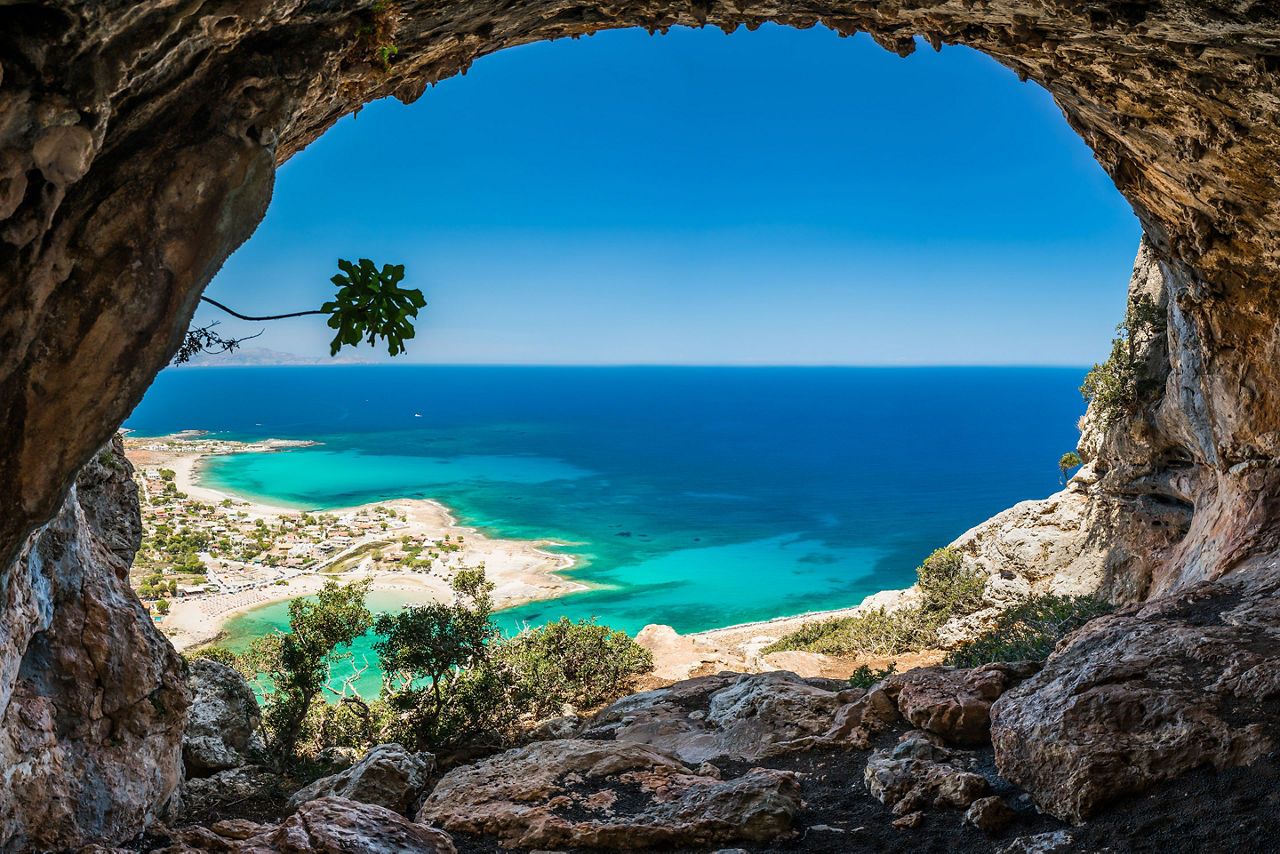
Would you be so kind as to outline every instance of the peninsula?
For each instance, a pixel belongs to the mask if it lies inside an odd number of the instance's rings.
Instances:
[[[350,581],[368,578],[372,590],[398,592],[406,604],[450,600],[449,580],[460,567],[483,567],[496,586],[493,596],[498,607],[508,607],[586,589],[559,574],[573,566],[573,557],[543,550],[552,542],[495,539],[459,524],[445,506],[430,500],[398,499],[346,508],[307,510],[254,502],[200,483],[199,464],[208,457],[226,454],[283,452],[315,442],[272,439],[249,443],[221,439],[190,431],[161,437],[125,437],[125,447],[138,487],[145,536],[130,574],[130,584],[152,611],[153,618],[179,651],[214,641],[232,616],[266,604],[315,593],[329,578]]]

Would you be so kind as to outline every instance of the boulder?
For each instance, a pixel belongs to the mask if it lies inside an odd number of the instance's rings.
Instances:
[[[1065,821],[1082,822],[1109,802],[1200,766],[1224,767],[1247,764],[1275,747],[1280,697],[1280,570],[1254,572],[1198,584],[1178,594],[1128,608],[1092,622],[1065,641],[1036,676],[1007,692],[992,707],[992,739],[1001,775],[1025,788],[1043,810]]]
[[[262,748],[255,734],[261,723],[261,716],[255,696],[250,686],[233,668],[210,660],[197,658],[191,661],[187,681],[193,698],[183,739],[183,759],[188,777],[197,777],[245,765],[258,758]]]
[[[742,841],[768,842],[789,829],[800,804],[800,786],[792,772],[756,768],[735,779],[721,780],[700,775],[671,756],[644,745],[581,740],[559,740],[534,743],[449,772],[441,779],[418,813],[417,820],[452,830],[496,835],[503,845],[524,848],[596,848],[608,850],[647,847],[666,849],[707,846]]]
[[[996,833],[1003,829],[1015,817],[1016,813],[1010,805],[1002,798],[998,796],[987,796],[974,801],[969,807],[964,817],[964,823],[989,833]]]
[[[1035,673],[1040,668],[1036,662],[990,664],[971,669],[957,669],[945,667],[925,667],[890,676],[881,683],[883,690],[894,699],[901,714],[914,725],[940,736],[948,742],[956,744],[982,744],[989,740],[990,706],[1007,688]]]
[[[685,762],[694,764],[723,757],[747,762],[822,745],[860,745],[864,739],[861,713],[851,716],[848,707],[861,696],[818,686],[792,673],[776,672],[764,674],[724,674],[688,680],[666,688],[624,698],[598,713],[588,733],[609,733],[620,743],[648,745],[671,754]]]
[[[421,796],[435,767],[434,755],[425,752],[411,753],[399,744],[391,743],[377,745],[369,750],[361,760],[349,768],[336,774],[318,779],[292,796],[286,807],[291,813],[313,799],[334,796],[364,803],[379,805],[398,812],[409,812]]]
[[[894,815],[904,815],[924,809],[956,808],[964,809],[988,794],[990,788],[985,778],[944,763],[924,759],[894,758],[890,750],[876,750],[869,758],[864,771],[864,780],[871,795],[884,804],[891,807]]]
[[[238,854],[369,854],[457,854],[450,836],[437,829],[413,823],[397,813],[384,807],[337,797],[324,797],[307,803],[280,825],[242,842],[233,849]]]

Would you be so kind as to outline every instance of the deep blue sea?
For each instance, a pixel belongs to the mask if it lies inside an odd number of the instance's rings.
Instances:
[[[668,623],[683,632],[855,604],[872,592],[911,584],[914,568],[932,550],[1016,501],[1045,496],[1058,488],[1057,459],[1076,444],[1082,368],[658,368],[326,366],[180,369],[163,372],[125,425],[147,436],[197,428],[235,439],[292,438],[318,440],[322,445],[279,453],[217,457],[205,471],[205,482],[244,494],[309,508],[346,506],[396,497],[434,497],[454,509],[462,521],[496,536],[563,541],[580,562],[572,573],[595,590],[504,612],[504,625],[586,616],[633,633],[648,623]]]

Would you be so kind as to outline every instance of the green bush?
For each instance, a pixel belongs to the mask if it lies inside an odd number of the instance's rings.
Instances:
[[[1067,480],[1068,474],[1070,470],[1081,466],[1083,462],[1077,453],[1073,451],[1065,454],[1060,458],[1058,465],[1063,482]]]
[[[653,655],[623,632],[585,620],[575,623],[562,616],[559,621],[527,631],[498,644],[491,657],[496,666],[508,669],[515,675],[515,697],[522,711],[538,719],[559,715],[563,706],[570,705],[580,710],[593,708],[632,692],[637,677],[653,670]]]
[[[858,667],[849,678],[850,687],[868,689],[897,672],[895,665],[891,663],[888,667],[880,670],[874,670],[865,664]]]
[[[985,573],[973,568],[965,569],[962,554],[954,548],[944,547],[933,552],[917,570],[917,584],[923,595],[921,609],[931,618],[937,620],[939,626],[954,616],[972,613],[981,607],[986,578]]]
[[[1081,393],[1094,409],[1104,427],[1112,425],[1124,417],[1153,402],[1158,398],[1162,383],[1160,376],[1152,375],[1145,360],[1138,351],[1136,336],[1141,334],[1160,335],[1167,329],[1167,320],[1163,310],[1148,296],[1142,295],[1130,301],[1124,321],[1116,327],[1117,335],[1113,338],[1111,352],[1106,361],[1093,366],[1086,376],[1080,389]]]
[[[851,616],[809,623],[765,648],[764,653],[788,650],[799,650],[834,655],[894,655],[922,650],[936,643],[938,629],[952,618],[974,612],[981,607],[986,578],[980,570],[965,568],[961,553],[949,546],[935,551],[917,569],[917,584],[922,594],[920,604],[890,611],[882,607]]]
[[[944,661],[948,665],[970,667],[993,662],[1047,659],[1061,639],[1094,618],[1110,613],[1114,606],[1092,596],[1062,596],[1049,594],[1029,598],[1001,613],[991,630],[948,653]]]

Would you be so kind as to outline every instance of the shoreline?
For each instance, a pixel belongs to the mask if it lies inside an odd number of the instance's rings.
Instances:
[[[403,514],[410,532],[466,539],[456,565],[485,563],[487,576],[495,585],[495,611],[538,601],[547,601],[590,589],[589,585],[565,576],[579,562],[575,556],[547,551],[545,547],[567,545],[553,540],[518,540],[493,537],[471,526],[460,525],[453,510],[436,499],[395,498],[349,507],[322,510],[273,502],[202,483],[200,468],[211,457],[243,453],[271,453],[321,444],[313,441],[270,439],[252,443],[216,439],[193,430],[159,437],[129,437],[127,454],[137,469],[169,468],[176,488],[195,500],[219,506],[230,499],[236,511],[269,522],[306,513],[355,514],[381,507]],[[444,572],[371,569],[367,563],[339,573],[312,570],[244,590],[171,600],[170,612],[158,624],[179,652],[227,639],[227,623],[258,608],[317,593],[327,580],[353,581],[369,579],[371,592],[398,594],[402,606],[452,599]],[[711,665],[748,672],[774,668],[783,661],[765,661],[788,654],[788,669],[813,671],[811,675],[826,675],[829,667],[844,668],[846,663],[806,653],[760,655],[762,648],[806,623],[852,615],[874,607],[898,608],[914,595],[910,589],[875,592],[856,605],[728,625],[679,635],[663,624],[648,624],[636,637],[655,639],[652,650],[660,670]],[[327,562],[338,563],[341,553]]]
[[[451,509],[435,499],[398,498],[317,512],[345,517],[384,508],[401,515],[405,524],[391,533],[366,534],[364,545],[414,535],[436,541],[448,537],[458,544],[458,550],[441,558],[439,570],[372,569],[368,560],[344,571],[302,570],[280,580],[263,580],[244,590],[203,594],[170,600],[170,612],[156,623],[180,652],[227,637],[226,622],[256,608],[314,594],[330,579],[348,582],[369,579],[371,592],[399,593],[404,605],[450,600],[452,595],[447,576],[458,567],[484,564],[489,580],[494,583],[494,609],[508,608],[591,589],[587,584],[563,576],[578,563],[574,556],[547,551],[544,547],[561,544],[550,540],[529,541],[491,537],[473,527],[460,525]],[[274,522],[302,516],[308,509],[284,506],[200,483],[199,464],[209,457],[239,453],[268,453],[318,444],[310,441],[272,440],[248,443],[214,439],[190,431],[158,437],[128,437],[126,454],[138,472],[163,469],[173,470],[173,486],[193,500],[219,506],[230,500],[234,512],[246,514],[246,521]],[[344,556],[359,557],[360,542],[317,566],[342,564]],[[146,509],[150,494],[140,486]]]

